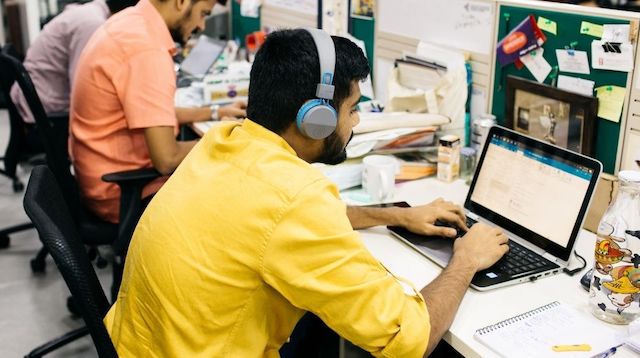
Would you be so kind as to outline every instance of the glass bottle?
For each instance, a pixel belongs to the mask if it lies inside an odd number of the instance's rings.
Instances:
[[[595,259],[593,275],[589,294],[592,313],[598,318],[611,323],[620,324],[627,324],[640,316],[640,171],[620,171],[619,176],[619,187],[618,194],[605,213],[599,224],[595,249]]]

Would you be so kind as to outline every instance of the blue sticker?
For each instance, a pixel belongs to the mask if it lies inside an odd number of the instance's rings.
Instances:
[[[492,272],[488,272],[487,274],[486,272],[486,276],[492,279],[496,278],[497,277],[499,276],[497,275],[496,274]]]

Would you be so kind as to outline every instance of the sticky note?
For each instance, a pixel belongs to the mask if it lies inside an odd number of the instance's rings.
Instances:
[[[541,16],[537,18],[537,24],[539,28],[547,32],[551,33],[555,35],[557,34],[557,23]]]
[[[604,29],[602,25],[599,25],[584,21],[581,24],[580,29],[580,33],[583,34],[599,38],[601,38],[603,34]]]
[[[619,123],[622,112],[626,91],[627,90],[623,87],[608,85],[596,88],[598,101],[598,117]]]

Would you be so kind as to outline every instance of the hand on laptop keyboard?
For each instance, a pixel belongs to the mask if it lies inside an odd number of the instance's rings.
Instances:
[[[440,220],[435,221],[435,226],[452,228],[456,230],[456,236],[454,237],[458,238],[464,236],[468,231],[468,229],[472,227],[476,222],[476,221],[472,219],[467,217],[466,220],[466,228],[462,228]]]
[[[414,233],[429,236],[441,236],[454,238],[459,236],[467,231],[465,220],[464,210],[459,206],[451,202],[445,201],[442,199],[438,199],[426,205],[403,209],[406,210],[402,218],[401,226]]]
[[[508,238],[501,229],[491,227],[482,223],[477,223],[463,236],[455,240],[453,248],[453,256],[473,263],[476,267],[477,271],[490,267],[509,251]]]

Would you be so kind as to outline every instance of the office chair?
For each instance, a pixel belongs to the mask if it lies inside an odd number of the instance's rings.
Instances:
[[[120,283],[126,250],[142,210],[141,192],[146,184],[160,175],[155,169],[151,168],[114,173],[103,176],[103,180],[117,184],[121,188],[120,209],[120,224],[118,225],[103,221],[85,209],[81,202],[78,185],[70,170],[71,163],[68,153],[67,145],[69,128],[68,116],[47,115],[38,96],[35,88],[28,73],[24,67],[17,59],[4,53],[0,53],[0,74],[2,89],[6,90],[12,81],[16,81],[21,88],[30,109],[34,117],[46,155],[47,165],[54,174],[59,184],[66,204],[75,220],[79,234],[85,244],[89,246],[112,245],[114,249],[114,284],[112,288],[112,296],[115,300]],[[44,269],[44,262],[47,252],[44,247],[33,261]]]
[[[3,167],[0,171],[0,175],[4,175],[12,181],[12,188],[15,193],[22,191],[24,186],[17,174],[17,169],[18,163],[31,158],[39,153],[38,149],[28,147],[25,135],[25,124],[14,105],[9,98],[9,92],[3,91],[4,104],[8,110],[10,128],[8,144],[4,156],[0,158],[3,163]],[[0,249],[9,247],[11,234],[33,228],[30,222],[21,224],[0,229]],[[7,44],[2,48],[1,52],[9,54],[16,54],[11,44]],[[35,268],[34,272],[39,272],[38,262],[35,262],[31,268]]]
[[[102,320],[110,308],[110,305],[84,249],[83,243],[76,230],[75,223],[66,204],[57,181],[51,170],[42,164],[33,168],[28,184],[23,203],[25,211],[34,224],[39,234],[40,239],[51,255],[77,303],[81,315],[87,325],[70,333],[51,343],[31,352],[27,357],[40,357],[49,352],[89,333],[97,350],[99,357],[118,357]]]

